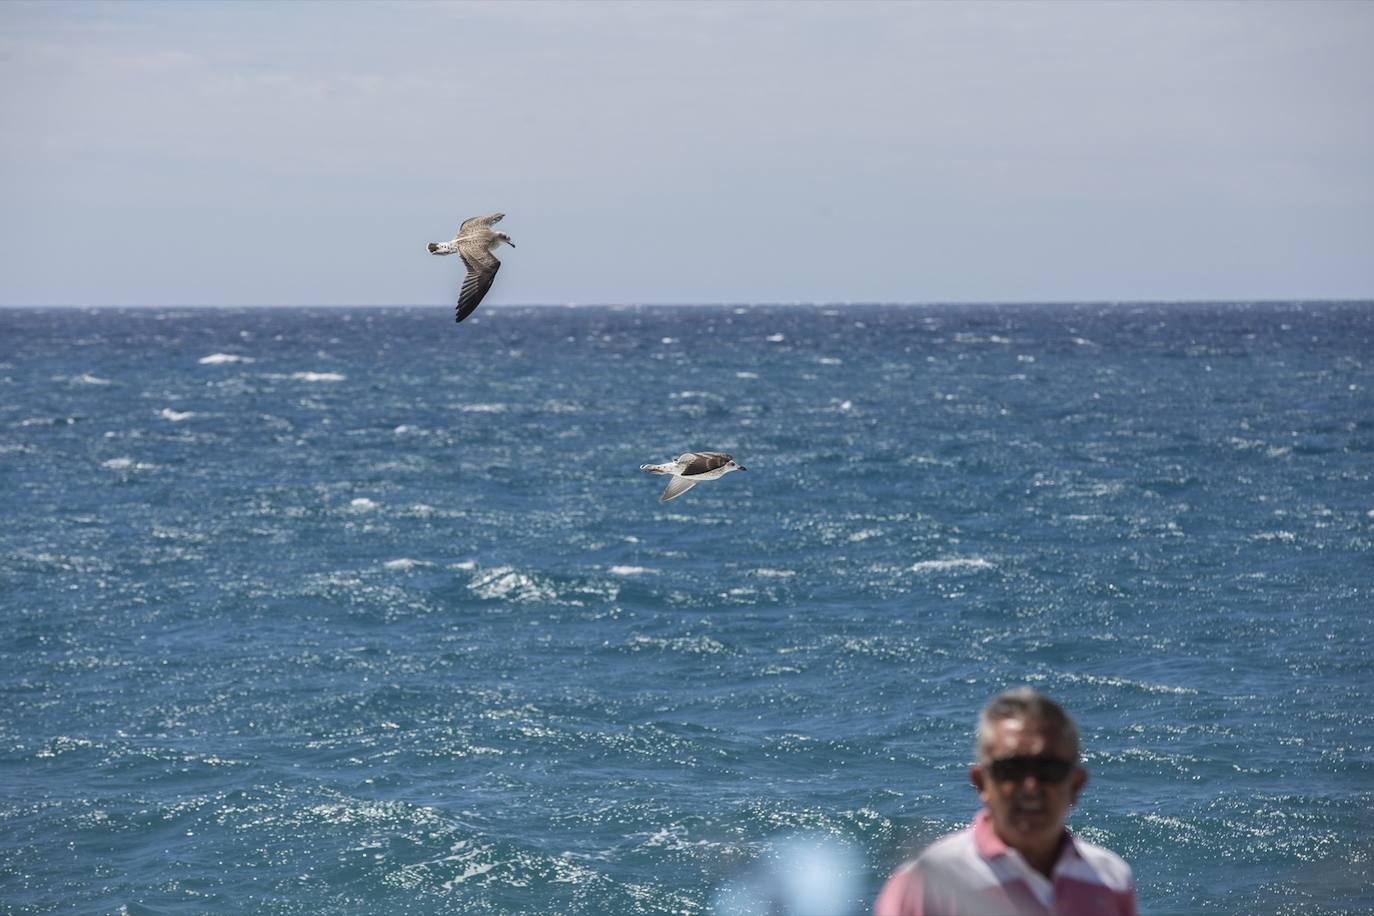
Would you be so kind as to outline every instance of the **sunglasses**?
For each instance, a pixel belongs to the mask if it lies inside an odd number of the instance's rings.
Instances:
[[[1027,755],[1009,757],[991,761],[986,768],[990,773],[994,780],[1001,782],[1021,782],[1028,776],[1034,776],[1040,783],[1059,783],[1064,781],[1076,767],[1075,762],[1049,756],[1032,756]]]

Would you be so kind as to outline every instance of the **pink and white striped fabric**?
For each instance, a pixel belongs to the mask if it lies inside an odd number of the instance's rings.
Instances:
[[[1061,851],[1050,879],[1032,868],[1016,850],[1007,846],[995,833],[986,810],[980,811],[969,828],[935,842],[918,858],[901,866],[886,882],[875,904],[875,916],[1136,916],[1134,884],[1130,867],[1112,851],[1071,836],[1066,829]]]

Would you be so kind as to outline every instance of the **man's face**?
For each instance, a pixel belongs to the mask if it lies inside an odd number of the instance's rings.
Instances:
[[[1087,773],[1074,762],[1074,749],[1071,739],[1058,728],[1037,719],[1003,719],[994,723],[989,742],[981,749],[979,762],[970,767],[970,778],[990,815],[996,833],[1008,845],[1019,850],[1043,849],[1057,843],[1063,830],[1068,811],[1087,779]]]

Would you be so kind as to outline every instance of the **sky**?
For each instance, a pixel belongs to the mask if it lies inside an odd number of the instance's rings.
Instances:
[[[463,218],[501,210],[513,241],[486,304],[973,302],[1374,299],[1374,2],[407,3],[0,2],[0,305],[453,305],[462,275],[459,259],[429,257],[425,243],[451,238]]]

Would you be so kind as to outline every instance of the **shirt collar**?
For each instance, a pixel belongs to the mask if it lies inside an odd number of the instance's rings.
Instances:
[[[972,826],[975,847],[979,855],[985,859],[991,859],[1007,854],[1010,850],[1006,843],[997,835],[991,821],[990,812],[985,808],[979,811],[975,817]],[[1061,838],[1059,855],[1056,860],[1055,866],[1056,871],[1068,857],[1081,858],[1074,839],[1066,827]]]

